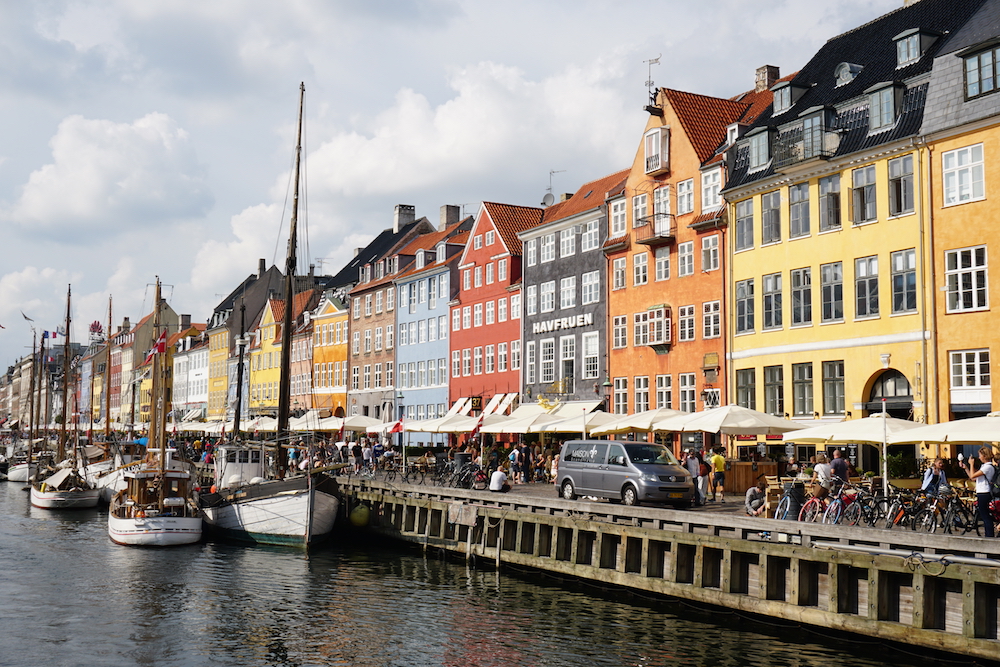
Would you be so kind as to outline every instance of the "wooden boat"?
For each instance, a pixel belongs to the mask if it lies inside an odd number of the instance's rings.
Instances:
[[[202,521],[194,496],[194,486],[191,472],[173,458],[177,450],[165,448],[165,398],[170,378],[166,371],[166,335],[157,338],[152,352],[152,393],[149,444],[146,457],[140,464],[125,471],[126,488],[115,494],[110,504],[108,518],[108,531],[110,539],[117,544],[144,546],[168,546],[188,544],[200,541],[202,534]],[[154,336],[159,332],[161,303],[159,282],[157,278],[153,322]]]
[[[30,490],[30,501],[33,506],[46,509],[76,509],[97,507],[99,497],[99,490],[88,484],[73,468],[62,468],[43,480],[33,483]]]

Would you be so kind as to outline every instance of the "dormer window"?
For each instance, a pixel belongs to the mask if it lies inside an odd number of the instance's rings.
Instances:
[[[869,95],[869,132],[886,129],[893,126],[896,120],[899,99],[901,98],[901,86],[890,85],[866,91]]]
[[[749,137],[749,166],[751,171],[757,170],[766,166],[770,160],[769,132],[765,131],[760,131]]]
[[[650,130],[644,135],[645,169],[645,174],[654,174],[669,171],[669,127],[661,127]]]
[[[771,88],[773,95],[773,111],[772,115],[778,115],[791,109],[808,88],[786,81],[777,84]]]
[[[415,259],[416,268],[420,269],[424,268],[425,264],[425,250],[421,249],[417,251]]]
[[[384,274],[384,261],[380,260],[380,261],[376,263],[376,268],[375,272],[376,276],[376,280],[382,278]]]
[[[969,99],[998,91],[997,74],[997,67],[1000,62],[1000,49],[995,42],[988,49],[967,55],[971,49],[958,55],[964,58],[965,70],[966,99]]]
[[[839,64],[835,70],[836,87],[838,87],[849,83],[853,81],[863,68],[863,66],[850,63],[844,62]]]
[[[739,124],[733,124],[727,127],[727,138],[726,140],[727,146],[733,146],[739,137]]]
[[[446,253],[445,252],[445,244],[446,243],[442,242],[437,244],[436,249],[436,261],[439,263],[444,261]]]
[[[923,32],[919,29],[915,28],[900,33],[893,38],[896,44],[897,56],[897,68],[905,67],[918,61],[938,37],[937,33],[929,32]]]
[[[363,273],[362,282],[367,282],[371,281],[371,264],[366,264],[363,269]]]

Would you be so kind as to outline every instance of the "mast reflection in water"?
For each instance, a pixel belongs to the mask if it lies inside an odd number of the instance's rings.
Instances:
[[[0,665],[175,665],[182,666],[265,665],[444,666],[741,665],[917,665],[923,661],[890,652],[871,640],[813,643],[817,635],[796,630],[767,631],[725,611],[702,612],[674,603],[636,598],[617,590],[592,596],[593,589],[573,589],[541,576],[470,569],[464,565],[379,546],[336,547],[336,543],[309,553],[276,548],[205,543],[162,550],[116,547],[107,539],[104,511],[55,512],[31,508],[20,484],[0,483]]]

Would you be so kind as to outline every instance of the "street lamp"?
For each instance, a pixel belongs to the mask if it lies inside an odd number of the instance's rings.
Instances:
[[[612,405],[611,401],[613,385],[608,375],[606,375],[605,381],[601,384],[606,411],[610,413],[612,412]]]

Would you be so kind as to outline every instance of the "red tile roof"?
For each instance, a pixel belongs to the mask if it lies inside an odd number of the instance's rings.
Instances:
[[[293,319],[298,317],[308,305],[310,300],[314,294],[310,289],[296,294],[293,298],[293,309],[292,311]],[[270,302],[274,320],[276,322],[282,322],[284,318],[285,308],[285,301],[282,299],[271,299]]]
[[[543,222],[546,223],[570,217],[603,205],[606,198],[620,191],[630,173],[630,169],[623,169],[607,176],[595,180],[585,184],[569,199],[553,205],[543,211]]]
[[[699,158],[701,163],[708,161],[715,153],[726,136],[726,127],[742,119],[751,106],[748,102],[729,100],[669,89],[662,89],[667,101],[676,114],[687,137]]]
[[[753,122],[773,101],[773,93],[769,89],[759,92],[752,90],[745,92],[730,99],[748,104],[748,108],[743,117],[739,119],[739,122],[748,124]],[[775,83],[790,81],[799,73],[796,72],[778,79]]]
[[[522,231],[538,225],[542,222],[543,209],[490,202],[483,202],[483,205],[504,242],[509,252],[513,255],[518,256],[522,254],[522,246],[517,234]]]

